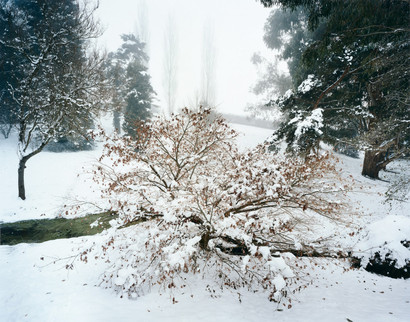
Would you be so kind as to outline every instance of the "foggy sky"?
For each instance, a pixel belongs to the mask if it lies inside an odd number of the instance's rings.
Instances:
[[[120,35],[124,33],[136,32],[139,20],[145,20],[148,26],[148,53],[150,57],[149,71],[152,77],[152,84],[159,100],[158,104],[163,106],[163,48],[167,22],[171,15],[175,21],[177,33],[179,58],[178,67],[178,90],[177,107],[189,106],[194,103],[200,92],[202,47],[204,36],[204,28],[212,27],[216,56],[215,73],[216,81],[216,104],[219,111],[227,113],[244,114],[243,110],[247,102],[253,98],[248,89],[256,80],[256,71],[250,60],[253,53],[266,50],[263,40],[263,26],[270,11],[254,0],[114,0],[100,0],[100,7],[96,13],[106,31],[99,41],[100,46],[106,47],[108,51],[116,50],[121,44]],[[142,19],[140,18],[139,9],[144,1],[146,9]]]

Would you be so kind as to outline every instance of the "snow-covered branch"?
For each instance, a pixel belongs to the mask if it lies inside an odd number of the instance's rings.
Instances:
[[[108,283],[131,296],[137,296],[154,284],[160,284],[166,287],[176,287],[178,276],[189,272],[198,273],[202,264],[209,269],[209,265],[215,265],[223,285],[241,285],[269,289],[271,299],[280,299],[281,290],[286,286],[283,279],[292,276],[291,270],[275,252],[294,248],[304,252],[304,238],[294,232],[300,217],[337,219],[344,205],[338,200],[345,187],[336,186],[335,181],[326,179],[335,171],[326,154],[305,159],[291,159],[272,153],[263,145],[244,153],[238,151],[235,141],[237,134],[219,117],[213,118],[210,110],[204,109],[194,112],[184,109],[180,115],[172,115],[171,119],[158,118],[149,123],[141,124],[136,139],[125,137],[108,138],[101,162],[107,166],[98,165],[95,179],[103,185],[103,194],[108,200],[111,210],[119,214],[118,226],[126,226],[133,222],[146,222],[129,228],[128,234],[121,231],[112,232],[109,246],[103,245],[103,257],[120,256],[113,266],[112,272],[106,274],[105,279]],[[120,252],[109,250],[111,245]],[[318,187],[312,191],[312,185]]]

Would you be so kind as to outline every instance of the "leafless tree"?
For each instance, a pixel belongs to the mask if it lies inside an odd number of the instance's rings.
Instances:
[[[145,51],[149,56],[150,44],[150,40],[149,17],[149,11],[146,0],[139,0],[138,2],[137,11],[137,17],[135,29],[136,31],[136,35],[139,40],[145,43]]]
[[[165,29],[164,38],[164,47],[163,70],[163,84],[165,95],[165,100],[167,111],[169,115],[173,113],[175,109],[175,105],[177,96],[178,84],[178,58],[179,54],[178,45],[178,32],[176,23],[175,18],[172,14],[169,14]]]
[[[216,103],[216,52],[214,32],[214,24],[209,20],[204,24],[202,51],[202,57],[201,90],[201,104],[205,106],[214,107]]]
[[[18,194],[21,199],[26,199],[24,176],[27,161],[42,151],[53,140],[62,135],[87,135],[92,117],[98,112],[102,102],[102,95],[105,84],[102,65],[104,58],[94,51],[87,50],[88,41],[100,35],[98,24],[93,18],[93,13],[98,6],[90,6],[85,0],[81,5],[75,4],[69,6],[65,3],[48,0],[38,3],[38,8],[41,12],[41,20],[33,26],[29,24],[33,18],[27,8],[9,7],[19,12],[14,17],[21,17],[12,21],[11,31],[17,35],[2,44],[8,48],[13,49],[20,59],[15,76],[15,86],[10,86],[9,90],[16,105],[18,136],[18,154],[19,158],[18,177]],[[25,19],[25,23],[21,24],[21,19]]]

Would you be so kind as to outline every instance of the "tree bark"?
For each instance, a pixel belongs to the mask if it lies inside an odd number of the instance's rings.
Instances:
[[[366,150],[365,154],[362,171],[362,175],[371,178],[375,179],[379,179],[379,174],[380,170],[382,170],[384,166],[383,164],[385,152],[381,152],[377,151],[377,152],[370,150]]]
[[[35,150],[29,154],[24,156],[19,160],[18,177],[18,192],[19,196],[22,200],[26,200],[25,190],[24,173],[25,175],[26,162],[32,157],[40,153],[49,142],[51,138],[50,136],[46,141],[45,141]],[[25,134],[20,133],[20,137],[21,136]],[[24,141],[20,141],[20,143],[22,144],[21,142],[25,142]]]
[[[20,199],[24,200],[26,199],[25,188],[24,175],[25,173],[26,163],[28,159],[25,157],[24,157],[19,161],[18,176],[18,195]]]

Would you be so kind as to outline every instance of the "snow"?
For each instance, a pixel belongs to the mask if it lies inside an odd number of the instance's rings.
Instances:
[[[398,268],[405,266],[410,260],[410,250],[403,245],[400,241],[409,240],[410,234],[410,217],[399,215],[389,215],[384,218],[376,221],[369,225],[365,231],[364,235],[358,245],[356,245],[355,249],[357,256],[363,260],[363,265],[367,265],[370,258],[377,252],[384,258],[388,254],[390,254],[392,258],[397,259],[395,266]]]
[[[321,84],[321,82],[317,79],[315,79],[315,75],[311,74],[299,85],[298,90],[298,91],[302,93],[306,93],[310,91],[313,87],[322,85]]]
[[[30,159],[27,163],[27,167],[25,172],[26,190],[27,199],[24,202],[17,197],[17,175],[18,161],[17,148],[17,141],[14,137],[7,140],[0,139],[0,155],[2,166],[0,169],[0,194],[5,202],[0,202],[0,221],[11,222],[30,219],[49,218],[53,218],[60,215],[64,215],[65,211],[64,204],[70,204],[75,199],[81,199],[85,195],[89,196],[92,189],[90,181],[90,175],[82,171],[82,167],[89,167],[96,162],[101,153],[100,147],[92,151],[80,152],[62,153],[42,152]]]
[[[323,126],[323,109],[319,108],[316,108],[316,109],[312,111],[310,115],[309,115],[304,119],[303,120],[301,116],[299,116],[291,120],[289,123],[297,123],[295,134],[294,134],[297,140],[298,139],[305,133],[309,130],[314,130],[319,136],[323,134],[324,133],[320,130]]]
[[[349,263],[340,260],[290,257],[286,259],[298,264],[300,274],[307,286],[300,291],[290,295],[291,302],[283,306],[268,301],[266,294],[249,292],[245,290],[221,290],[210,280],[198,275],[192,277],[187,288],[176,290],[171,294],[161,289],[153,289],[135,300],[119,297],[113,290],[100,287],[101,276],[110,264],[89,258],[87,264],[76,259],[82,249],[98,242],[103,237],[97,236],[55,240],[37,244],[21,244],[14,246],[0,246],[0,321],[229,321],[407,321],[410,314],[410,281],[379,276],[360,269],[350,269]],[[99,195],[90,179],[89,171],[101,152],[99,145],[94,151],[70,153],[55,153],[43,152],[28,161],[26,172],[27,188],[27,200],[23,202],[17,198],[17,140],[13,137],[7,140],[0,139],[0,197],[0,222],[12,222],[25,219],[50,218],[65,214],[65,205],[76,199],[97,203]],[[356,183],[355,191],[349,194],[351,206],[359,215],[346,214],[345,220],[351,223],[348,227],[324,226],[324,231],[337,235],[337,242],[368,258],[371,251],[386,244],[402,262],[409,258],[409,251],[398,242],[404,239],[410,240],[410,207],[408,203],[384,203],[384,193],[388,188],[388,182],[370,180],[360,175],[362,159],[353,159],[338,155],[343,176],[352,176]],[[243,148],[255,146],[271,134],[269,130],[234,124],[233,128],[242,133],[238,139]],[[269,253],[261,246],[259,251],[279,273],[274,283],[280,286],[285,282],[283,278],[292,274],[282,257],[269,257]],[[200,241],[196,238],[189,241],[185,246],[184,252],[193,252],[195,244]],[[121,276],[129,276],[128,271],[118,274],[118,284],[122,284]],[[396,174],[383,172],[384,179],[392,179]],[[243,268],[251,264],[248,257],[243,257]]]
[[[261,143],[265,140],[272,135],[273,130],[269,129],[255,127],[251,126],[236,124],[230,124],[233,129],[239,133],[238,140],[238,147],[245,149],[254,147],[258,144]]]
[[[407,321],[410,312],[409,303],[410,286],[407,281],[391,279],[375,275],[359,270],[344,272],[343,267],[322,261],[309,272],[315,280],[314,284],[294,296],[292,300],[293,307],[289,310],[277,311],[277,305],[266,300],[266,295],[243,292],[239,297],[237,292],[229,291],[210,293],[204,290],[207,282],[200,279],[194,280],[190,288],[183,293],[174,294],[178,303],[173,305],[169,295],[153,291],[136,300],[122,299],[109,290],[96,286],[101,268],[91,263],[77,265],[74,270],[66,270],[65,265],[70,263],[72,259],[63,260],[53,265],[53,259],[72,256],[82,243],[82,238],[51,241],[40,244],[22,244],[15,246],[0,246],[1,263],[0,270],[0,321],[136,321],[136,316],[138,321],[261,321],[344,321],[348,318],[353,321]],[[92,241],[95,237],[86,239]]]

